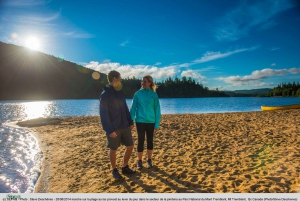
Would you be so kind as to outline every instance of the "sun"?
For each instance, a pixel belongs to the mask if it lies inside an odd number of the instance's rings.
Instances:
[[[26,47],[33,50],[38,50],[40,47],[40,41],[35,37],[31,37],[27,39],[26,42]]]

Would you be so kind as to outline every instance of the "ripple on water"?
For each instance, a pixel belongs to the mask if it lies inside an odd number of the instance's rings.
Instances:
[[[0,193],[30,193],[34,192],[34,187],[40,173],[41,166],[42,154],[38,146],[37,141],[34,136],[29,133],[26,129],[20,128],[16,128],[3,125],[0,125],[0,148],[1,146],[0,155]]]

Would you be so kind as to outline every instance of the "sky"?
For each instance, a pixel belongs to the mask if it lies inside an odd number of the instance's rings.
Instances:
[[[141,78],[145,75],[150,75],[158,82],[169,78],[190,77],[210,89],[229,90],[272,88],[281,83],[300,82],[300,6],[298,0],[128,0],[86,0],[82,1],[66,0],[0,0],[0,41],[6,43],[28,47],[28,51],[40,51],[44,53],[65,59],[106,74],[111,70],[118,70],[123,78],[132,77]]]

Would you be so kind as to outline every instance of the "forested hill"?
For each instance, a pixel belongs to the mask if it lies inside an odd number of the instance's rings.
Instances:
[[[65,60],[39,52],[15,45],[7,44],[0,42],[0,100],[32,100],[55,99],[70,99],[93,98],[99,97],[103,87],[108,82],[105,74],[100,73],[100,79],[93,79],[92,75],[95,71]]]
[[[98,98],[107,82],[107,75],[102,73],[97,72],[74,63],[49,55],[11,44],[7,44],[0,42],[0,100],[35,100],[58,99],[79,99]],[[189,78],[184,77],[181,79],[176,78],[173,80],[169,78],[162,82],[157,83],[158,87],[157,92],[160,97],[168,98],[187,97],[226,97],[228,95],[220,91],[212,91]],[[123,90],[127,98],[132,98],[135,92],[140,89],[141,84],[140,79],[131,78],[129,79],[123,79]]]
[[[270,88],[262,88],[260,89],[241,90],[227,91],[224,92],[228,94],[232,97],[255,97],[262,96],[268,93],[268,92],[272,92],[274,90]]]

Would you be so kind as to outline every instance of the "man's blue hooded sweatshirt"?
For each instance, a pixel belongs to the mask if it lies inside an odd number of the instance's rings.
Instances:
[[[111,85],[107,85],[104,89],[100,96],[100,113],[101,121],[103,128],[106,133],[107,134],[111,134],[111,133],[120,129],[127,128],[131,125],[133,125],[133,121],[131,119],[128,107],[126,103],[125,97],[122,91],[116,91]]]

